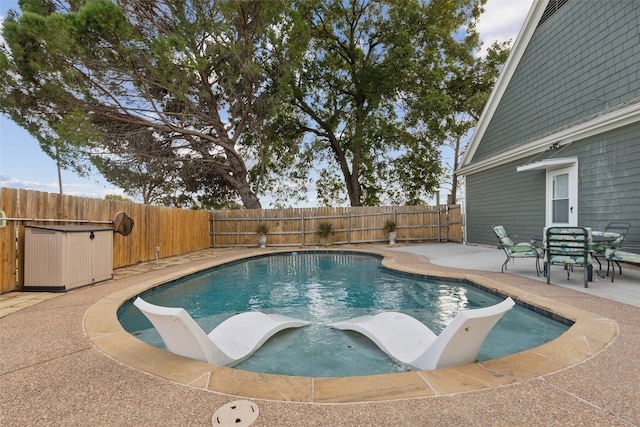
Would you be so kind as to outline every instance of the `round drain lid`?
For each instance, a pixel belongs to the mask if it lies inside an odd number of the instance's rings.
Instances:
[[[250,401],[244,400],[238,400],[226,404],[218,409],[214,414],[212,418],[212,422],[213,426],[222,426],[220,427],[235,426],[240,427],[249,426],[258,418],[259,410],[256,404]]]

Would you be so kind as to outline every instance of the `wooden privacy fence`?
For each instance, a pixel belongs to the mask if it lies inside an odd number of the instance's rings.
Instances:
[[[114,232],[113,241],[113,269],[151,260],[205,249],[209,247],[244,246],[257,246],[256,227],[262,222],[269,228],[267,246],[311,246],[321,244],[317,231],[321,223],[330,223],[334,232],[328,239],[333,244],[348,244],[386,242],[388,237],[383,229],[387,219],[397,222],[397,242],[462,242],[462,220],[459,205],[443,206],[363,207],[212,211],[187,210],[117,201],[85,198],[36,191],[0,188],[0,207],[10,219],[5,227],[0,229],[0,294],[21,289],[24,282],[24,246],[25,226],[40,225],[90,224],[111,227],[115,214],[124,210],[135,222],[132,232],[127,237]]]
[[[25,225],[36,225],[92,224],[110,227],[116,212],[125,211],[135,222],[132,232],[126,237],[114,232],[113,243],[113,267],[117,268],[135,264],[156,258],[156,248],[160,249],[157,256],[162,258],[208,248],[210,244],[209,227],[209,212],[154,206],[118,201],[84,198],[36,191],[0,188],[0,210],[4,211],[9,218],[22,218],[18,220],[8,221],[7,226],[0,229],[0,294],[20,289],[23,283],[24,271],[24,245]]]
[[[264,224],[268,227],[267,246],[311,246],[321,244],[320,237],[317,233],[321,223],[330,223],[334,232],[327,240],[333,244],[350,244],[384,242],[388,241],[388,234],[383,230],[387,220],[393,220],[397,225],[397,242],[462,242],[462,219],[460,205],[438,206],[402,206],[323,208],[301,208],[252,210],[215,211],[211,213],[211,243],[213,247],[248,246],[257,246],[257,230],[258,224]]]

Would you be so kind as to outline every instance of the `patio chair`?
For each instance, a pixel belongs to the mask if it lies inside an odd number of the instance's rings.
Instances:
[[[584,266],[584,287],[588,289],[588,283],[592,278],[593,271],[591,250],[592,242],[591,228],[571,227],[550,227],[545,229],[543,237],[544,249],[544,269],[547,279],[547,284],[550,284],[551,269],[551,265],[563,265],[567,273],[567,279],[569,279],[574,266]]]
[[[476,362],[480,348],[488,334],[499,320],[516,303],[509,297],[503,301],[493,306],[478,309],[464,310],[458,313],[438,337],[426,326],[415,318],[399,312],[385,312],[372,316],[368,315],[329,324],[329,326],[337,329],[356,331],[366,336],[391,358],[398,362],[419,370],[434,369]]]
[[[207,335],[183,308],[165,307],[149,303],[138,297],[133,303],[148,318],[159,333],[170,352],[186,357],[218,365],[232,366],[246,359],[270,338],[275,334],[285,329],[306,326],[308,322],[277,314],[267,314],[260,312],[247,312],[234,315],[223,322]]]
[[[530,243],[525,242],[514,244],[506,231],[502,225],[492,226],[493,230],[498,239],[499,244],[504,251],[507,257],[501,268],[501,272],[504,272],[509,262],[516,259],[525,258],[536,258],[536,272],[539,277],[540,269],[539,260],[543,253],[542,249],[539,248]]]
[[[606,257],[608,261],[616,262],[616,263],[620,261],[640,266],[640,253],[635,253],[627,251],[616,249],[606,249]],[[613,268],[612,271],[611,281],[614,281],[615,272],[615,268]]]
[[[630,227],[629,223],[620,223],[612,222],[607,225],[604,232],[598,231],[593,231],[592,236],[594,237],[593,252],[594,259],[598,262],[600,271],[602,269],[602,265],[598,256],[604,256],[606,259],[606,249],[619,249]],[[614,262],[618,267],[621,275],[623,270],[617,261],[607,259],[607,277],[609,274],[610,267]],[[599,237],[603,239],[602,241],[596,241],[595,237]]]

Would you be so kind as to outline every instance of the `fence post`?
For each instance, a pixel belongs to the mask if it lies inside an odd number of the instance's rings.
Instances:
[[[211,247],[214,248],[216,247],[216,217],[214,216],[215,217],[211,217]]]
[[[447,203],[446,212],[446,222],[445,227],[446,239],[448,243],[450,240],[450,232],[449,234],[450,228],[450,208],[449,210],[450,205],[448,204]]]
[[[347,244],[351,244],[351,211],[347,212]]]
[[[301,246],[305,246],[305,235],[304,218],[304,213],[301,213]]]
[[[438,227],[438,242],[441,243],[442,239],[441,240],[442,235],[441,224],[441,218],[440,220],[441,214],[441,205],[438,204],[437,209],[437,215],[438,221],[437,219]]]

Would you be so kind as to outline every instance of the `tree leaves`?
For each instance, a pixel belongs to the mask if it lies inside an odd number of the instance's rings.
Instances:
[[[175,149],[166,151],[168,161],[173,160],[177,168],[186,162],[206,164],[207,174],[218,189],[220,183],[234,191],[247,207],[261,207],[249,180],[247,161],[237,150],[242,136],[251,127],[259,129],[277,105],[268,89],[278,77],[272,70],[286,68],[286,64],[278,64],[278,58],[285,57],[290,44],[284,45],[275,37],[274,28],[282,29],[281,20],[286,17],[288,2],[180,0],[130,0],[45,3],[33,0],[25,0],[23,14],[6,20],[3,32],[9,47],[2,70],[19,77],[10,81],[2,99],[3,110],[26,119],[43,123],[57,143],[69,144],[72,134],[56,134],[56,123],[72,121],[70,112],[82,111],[87,125],[78,129],[75,138],[103,148],[90,155],[115,156],[126,154],[115,148],[128,137],[132,128],[153,130],[154,137],[171,143]],[[71,124],[57,126],[58,130],[72,128]],[[252,142],[258,146],[263,142],[253,138]]]
[[[482,0],[383,1],[361,0],[320,0],[301,2],[300,10],[309,23],[311,37],[303,65],[291,80],[291,103],[297,107],[298,131],[308,139],[306,157],[324,152],[325,163],[317,165],[324,202],[339,202],[341,198],[335,180],[340,179],[350,204],[354,206],[384,203],[422,203],[438,187],[442,172],[439,162],[438,146],[445,141],[450,117],[455,109],[456,100],[467,88],[463,86],[447,91],[448,79],[473,58],[474,49],[478,47],[478,36],[474,29],[481,10]]]
[[[483,62],[473,56],[479,45],[475,25],[484,0],[279,0],[275,1],[201,0],[22,0],[22,16],[12,12],[4,22],[3,35],[9,47],[0,47],[0,110],[37,137],[47,153],[66,166],[80,167],[90,161],[112,182],[144,195],[146,202],[161,200],[150,188],[169,193],[183,192],[186,197],[166,199],[161,203],[213,205],[226,204],[235,196],[248,208],[261,207],[259,195],[271,194],[279,205],[303,199],[315,176],[320,199],[324,204],[347,203],[355,206],[388,203],[422,203],[438,187],[442,174],[438,146],[464,133],[478,116],[505,57],[497,46]]]

